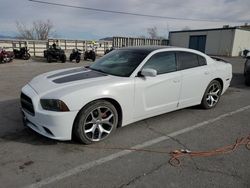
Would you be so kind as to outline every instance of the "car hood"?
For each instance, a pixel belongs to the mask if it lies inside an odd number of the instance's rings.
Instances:
[[[112,76],[99,72],[89,69],[81,67],[77,67],[79,68],[72,68],[55,71],[50,72],[42,74],[32,79],[29,83],[29,84],[35,91],[38,95],[43,94],[45,94],[57,90],[79,85],[79,86],[84,87],[90,84],[92,85],[97,84],[103,84],[103,82],[109,82],[107,81],[113,77],[114,76]]]

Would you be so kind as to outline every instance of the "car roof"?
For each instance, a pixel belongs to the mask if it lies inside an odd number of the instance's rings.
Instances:
[[[155,51],[155,50],[164,49],[175,48],[172,46],[156,46],[158,45],[153,46],[149,45],[151,46],[141,46],[125,47],[118,49],[121,50],[130,50],[144,52],[149,53]]]
[[[206,55],[206,54],[199,51],[193,49],[180,47],[172,46],[163,46],[157,45],[159,46],[155,45],[156,46],[152,45],[153,46],[149,45],[147,46],[141,46],[125,47],[117,49],[119,50],[131,50],[143,53],[150,54],[151,52],[161,50],[159,51],[166,49],[171,49],[170,51],[174,50],[175,51],[181,51],[194,53],[205,57],[207,58],[211,58],[210,57]]]

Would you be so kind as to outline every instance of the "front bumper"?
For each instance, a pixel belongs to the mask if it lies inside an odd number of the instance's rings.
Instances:
[[[28,84],[22,88],[22,92],[26,95],[31,98],[33,105],[34,111],[35,111],[34,115],[33,115],[29,113],[24,109],[22,109],[24,124],[40,134],[47,137],[58,140],[71,140],[72,136],[72,131],[74,120],[78,112],[79,111],[59,112],[58,112],[43,110],[40,104],[40,97]]]

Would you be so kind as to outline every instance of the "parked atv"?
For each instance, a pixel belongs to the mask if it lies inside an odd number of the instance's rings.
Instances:
[[[71,54],[70,55],[69,59],[70,61],[70,62],[74,60],[75,59],[77,64],[78,63],[79,63],[81,59],[81,50],[76,48],[77,49],[73,49]]]
[[[106,49],[104,53],[104,55],[114,50],[114,48],[112,46],[110,49]]]
[[[244,58],[247,58],[247,55],[250,51],[249,49],[244,49],[242,52],[241,56]]]
[[[50,46],[49,49],[44,51],[44,56],[47,60],[48,63],[50,63],[54,61],[56,62],[58,61],[62,61],[60,62],[65,63],[66,61],[66,56],[64,50],[63,50],[60,48],[56,46]]]
[[[0,49],[0,63],[6,63],[10,62],[14,59],[14,55],[13,52],[9,52],[4,50],[5,49]]]
[[[249,51],[246,55],[246,59],[244,69],[245,83],[246,85],[250,86],[250,53]]]
[[[89,47],[87,50],[86,52],[85,50],[84,56],[84,60],[91,59],[93,61],[95,61],[96,57],[95,49],[97,49],[93,47]]]
[[[15,58],[24,59],[22,60],[27,60],[32,56],[28,53],[29,49],[26,48],[28,47],[23,47],[21,48],[19,49],[21,50],[15,49],[13,49],[13,51]]]

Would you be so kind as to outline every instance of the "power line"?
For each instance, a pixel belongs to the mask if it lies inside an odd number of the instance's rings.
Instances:
[[[65,7],[70,8],[82,9],[92,11],[101,12],[117,14],[125,15],[136,16],[144,17],[157,18],[161,19],[176,20],[194,21],[211,22],[226,22],[226,20],[216,20],[200,19],[186,18],[162,16],[157,15],[143,14],[128,12],[121,11],[109,10],[94,8],[81,6],[67,5],[69,4],[54,3],[45,1],[33,0],[28,0],[35,3],[37,3],[49,5]]]

